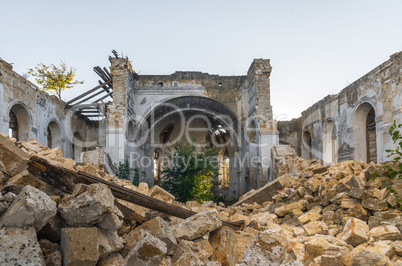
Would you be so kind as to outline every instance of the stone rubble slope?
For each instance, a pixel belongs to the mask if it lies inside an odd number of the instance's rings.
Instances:
[[[305,160],[294,155],[282,155],[276,159],[279,178],[258,190],[247,193],[234,205],[227,207],[222,203],[206,202],[202,204],[194,201],[183,203],[176,202],[174,196],[157,186],[150,188],[143,182],[137,187],[127,180],[121,180],[90,164],[76,162],[63,156],[59,148],[51,149],[44,147],[33,139],[18,142],[0,134],[0,257],[0,264],[41,265],[249,265],[402,265],[402,214],[397,205],[397,198],[384,187],[383,181],[390,181],[398,192],[402,193],[402,181],[390,180],[378,165],[349,161],[324,166],[317,160]],[[184,220],[151,210],[120,200],[118,202],[147,218],[147,222],[140,224],[126,219],[115,203],[115,199],[109,188],[102,184],[77,184],[72,194],[67,194],[45,183],[27,171],[27,163],[32,155],[46,159],[49,163],[76,171],[82,171],[155,198],[189,209],[199,213]],[[222,221],[245,220],[244,230],[235,230],[222,225]],[[369,177],[376,172],[381,176],[374,180]]]

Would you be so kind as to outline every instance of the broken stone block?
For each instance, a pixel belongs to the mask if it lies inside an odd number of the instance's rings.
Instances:
[[[113,207],[107,211],[107,212],[101,222],[100,222],[96,225],[105,230],[114,231],[116,231],[120,229],[123,223],[123,219],[124,217],[120,210],[115,206],[113,204]]]
[[[83,227],[79,228],[62,228],[60,248],[63,256],[63,265],[96,265],[99,257],[98,246],[98,231],[96,227]]]
[[[97,263],[97,266],[120,266],[124,259],[120,253],[114,253],[102,258],[101,257]]]
[[[346,182],[351,188],[364,189],[365,189],[366,181],[365,176],[361,175],[354,175],[348,180],[350,181]]]
[[[327,167],[323,166],[317,166],[313,168],[312,171],[314,174],[321,174],[327,171],[328,171]]]
[[[357,266],[376,265],[392,265],[392,264],[388,257],[382,254],[371,249],[366,249],[361,251],[352,257],[352,266]]]
[[[110,190],[106,185],[97,183],[97,184],[86,185],[82,184],[77,184],[74,189],[72,195],[67,195],[61,200],[58,209],[63,219],[65,219],[68,224],[74,226],[91,226],[102,221],[106,215],[108,210],[112,209],[114,205],[114,198]]]
[[[14,176],[21,172],[27,169],[27,164],[30,157],[27,153],[24,152],[20,149],[4,134],[0,134],[0,171],[4,172],[10,176]]]
[[[29,185],[24,187],[24,188],[14,201],[8,210],[4,214],[0,219],[0,226],[13,227],[20,227],[33,226],[36,230],[40,230],[50,219],[56,215],[57,211],[56,203],[47,195],[43,192]]]
[[[388,203],[382,200],[371,198],[361,201],[363,202],[361,203],[364,208],[375,211],[384,211],[388,209],[389,208]]]
[[[348,196],[354,198],[358,199],[362,199],[362,198],[364,194],[364,189],[356,188],[354,187],[348,192]]]
[[[237,239],[234,230],[226,226],[224,226],[213,232],[211,232],[209,237],[209,241],[213,249],[213,254],[211,258],[212,260],[220,262],[223,265],[235,265],[237,262],[237,251],[236,247],[237,243]]]
[[[350,198],[343,198],[341,201],[341,205],[339,205],[343,208],[348,209],[354,208],[356,205],[360,205],[360,201],[358,199]]]
[[[143,182],[139,183],[137,190],[137,192],[141,193],[145,195],[149,195],[149,185],[147,184],[148,183]]]
[[[124,235],[123,238],[125,240],[126,244],[120,252],[124,258],[130,253],[130,251],[134,249],[134,248],[138,243],[144,236],[146,231],[141,229],[141,228],[136,227],[138,228],[136,228],[128,233],[129,234]]]
[[[201,212],[186,219],[177,225],[176,231],[176,235],[177,239],[192,240],[201,237],[206,234],[215,230],[222,226],[222,221],[219,219],[217,211],[214,208],[213,210]]]
[[[398,256],[402,256],[402,241],[396,241],[392,243],[392,247],[393,246],[395,250],[395,254]]]
[[[150,189],[149,194],[152,197],[168,203],[172,203],[175,199],[175,197],[171,194],[165,190],[160,187],[156,185],[155,185]]]
[[[327,234],[328,232],[328,228],[326,224],[324,222],[320,221],[312,221],[302,226],[305,231],[306,235],[310,236],[318,234]]]
[[[40,246],[38,242],[35,228],[29,227],[28,229],[16,228],[4,228],[0,229],[0,265],[45,265]]]
[[[369,237],[369,226],[364,221],[351,217],[346,223],[343,231],[341,235],[341,239],[347,243],[355,247],[359,245],[368,241]]]
[[[309,212],[306,213],[298,217],[298,220],[299,222],[304,224],[309,222],[312,221],[316,221],[321,219],[322,217],[323,216],[318,213],[309,211]]]
[[[174,264],[176,266],[190,266],[188,265],[195,266],[200,266],[205,265],[197,256],[197,255],[191,252],[186,252],[188,253],[180,254],[182,255],[178,258]]]
[[[341,253],[341,260],[344,265],[350,265],[351,258],[353,247],[349,245],[343,241],[337,238],[330,236],[321,235],[319,236],[314,236],[309,239],[305,244],[306,248],[306,254],[310,259],[314,259],[323,255],[327,255],[331,256],[334,255],[337,257]]]
[[[282,262],[285,261],[287,255],[286,248],[282,246],[282,244],[277,238],[266,232],[259,232],[255,240],[247,249],[244,253],[244,257],[242,262],[240,265],[244,266],[249,265],[281,265]]]
[[[123,266],[140,265],[159,265],[167,252],[167,248],[165,243],[147,232],[145,232],[144,236],[130,252],[125,259],[121,265]]]
[[[104,257],[116,252],[120,251],[124,246],[125,241],[118,235],[116,231],[109,231],[102,229],[98,228],[98,243],[99,257]]]
[[[286,216],[284,215],[290,214],[295,210],[300,210],[304,209],[307,203],[305,200],[301,200],[299,201],[283,205],[275,209],[275,214],[281,217]]]
[[[373,237],[376,241],[383,240],[400,240],[401,238],[401,234],[399,230],[396,226],[392,225],[381,225],[370,230],[369,233],[370,237]]]

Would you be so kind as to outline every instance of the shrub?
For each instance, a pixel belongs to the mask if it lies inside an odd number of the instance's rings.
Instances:
[[[131,182],[130,171],[130,166],[128,161],[127,161],[124,163],[119,162],[119,165],[115,164],[114,164],[116,175],[119,179],[123,179],[130,180]],[[139,170],[140,169],[136,168],[134,170],[134,175],[132,181],[135,186],[138,186],[139,182]]]

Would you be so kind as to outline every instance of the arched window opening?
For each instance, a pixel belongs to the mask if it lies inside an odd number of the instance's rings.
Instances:
[[[366,132],[367,150],[367,154],[368,162],[372,162],[377,163],[377,159],[376,140],[376,131],[375,114],[374,107],[373,109],[372,107],[367,116],[366,125]]]
[[[222,177],[221,184],[224,186],[229,186],[229,180],[230,182],[229,175],[229,171],[230,161],[229,156],[227,148],[224,154],[222,159],[222,163],[221,167]]]
[[[52,133],[49,126],[47,128],[47,145],[49,148],[53,148],[52,145]]]
[[[14,112],[11,109],[10,113],[9,130],[9,136],[18,140],[18,121],[16,116]]]

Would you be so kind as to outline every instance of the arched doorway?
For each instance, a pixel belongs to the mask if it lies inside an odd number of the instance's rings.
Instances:
[[[13,105],[9,112],[9,136],[17,139],[18,141],[30,138],[31,120],[30,116],[26,108],[21,104],[16,104],[14,105]]]
[[[308,159],[312,159],[312,139],[311,135],[309,131],[305,131],[303,134],[303,141],[301,150],[302,156],[303,158]]]
[[[374,107],[369,103],[362,103],[356,110],[354,116],[353,122],[354,144],[354,157],[355,161],[373,162],[377,163],[377,148],[376,137],[377,139],[376,130],[376,124],[375,119],[376,115]]]
[[[59,126],[56,121],[51,121],[48,126],[47,129],[47,145],[50,149],[51,148],[61,147],[61,131]]]
[[[325,123],[323,130],[323,162],[326,163],[337,162],[337,128],[334,122],[333,121],[329,121]]]

